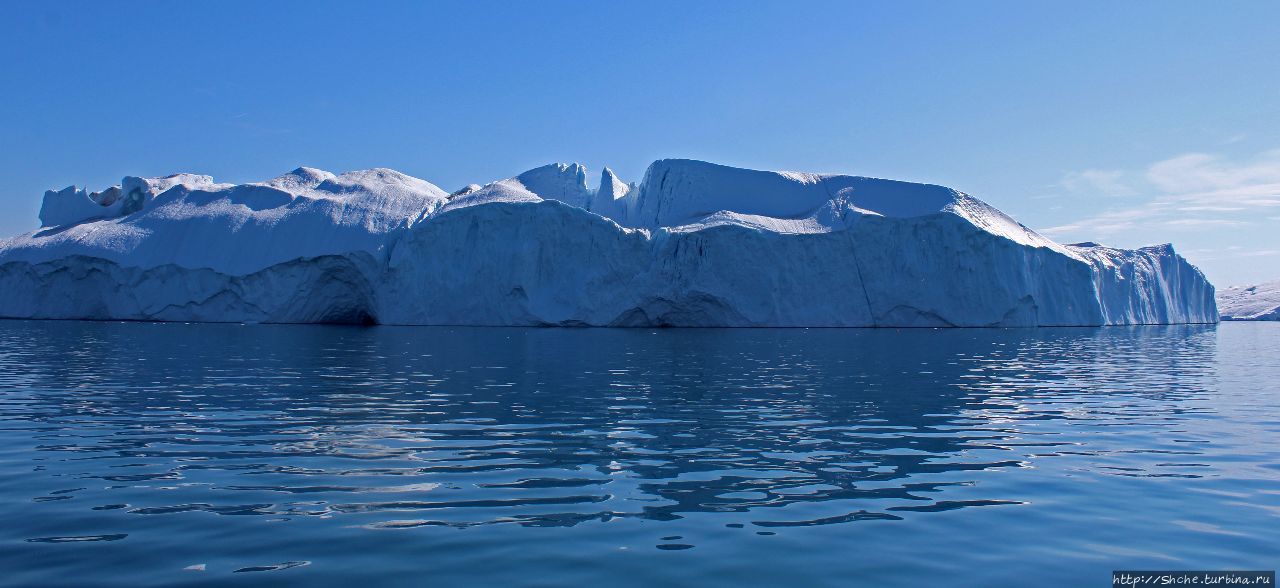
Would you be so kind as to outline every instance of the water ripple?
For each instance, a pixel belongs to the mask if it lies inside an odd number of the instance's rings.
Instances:
[[[1280,366],[1255,359],[1280,355],[1280,331],[1269,325],[1087,329],[935,330],[573,330],[125,324],[0,321],[0,480],[0,540],[22,548],[0,550],[0,570],[28,570],[16,583],[85,583],[109,573],[123,583],[171,584],[239,572],[272,572],[301,583],[329,583],[336,572],[378,583],[428,574],[435,581],[525,584],[537,576],[549,583],[680,584],[679,569],[693,570],[709,584],[824,584],[843,576],[883,585],[966,568],[972,585],[998,585],[1032,571],[1052,584],[1096,583],[1091,570],[1180,567],[1257,569],[1280,548],[1277,480]],[[693,568],[661,565],[654,557],[679,557]]]

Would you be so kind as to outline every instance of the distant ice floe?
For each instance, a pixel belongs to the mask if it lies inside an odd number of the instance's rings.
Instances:
[[[1217,303],[1222,320],[1262,320],[1273,321],[1280,320],[1280,280],[1255,285],[1230,287],[1217,292]]]

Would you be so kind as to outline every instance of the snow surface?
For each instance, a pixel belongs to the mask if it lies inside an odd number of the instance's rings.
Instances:
[[[606,168],[596,189],[588,187],[583,165],[553,163],[507,179],[447,193],[428,182],[383,168],[340,174],[305,167],[265,182],[231,186],[188,173],[159,179],[127,178],[117,187],[93,194],[74,188],[45,194],[41,230],[0,241],[0,317],[259,322],[372,322],[395,324],[691,326],[1016,326],[1216,322],[1213,286],[1168,245],[1131,250],[1054,243],[977,199],[945,187],[853,176],[747,170],[688,160],[660,160],[651,165],[639,184],[627,184]]]
[[[1230,287],[1217,292],[1217,303],[1222,320],[1280,320],[1280,280],[1255,285]]]

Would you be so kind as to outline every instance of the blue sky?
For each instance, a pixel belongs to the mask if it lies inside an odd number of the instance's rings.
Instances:
[[[1280,278],[1280,2],[1141,2],[473,2],[5,3],[0,8],[0,174],[1,234],[33,230],[43,190],[74,184],[100,190],[127,176],[195,171],[233,182],[263,180],[303,164],[336,171],[384,166],[426,179],[448,190],[507,177],[549,161],[579,161],[596,170],[607,164],[628,180],[638,180],[650,160],[682,156],[759,169],[841,172],[943,184],[978,196],[1062,242],[1092,240],[1124,247],[1171,241],[1219,286]]]

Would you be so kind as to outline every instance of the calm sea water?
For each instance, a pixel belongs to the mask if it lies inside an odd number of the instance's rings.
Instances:
[[[262,326],[0,321],[0,585],[116,584],[557,585],[1109,586],[1112,569],[1275,569],[1280,555],[1280,324],[1080,329],[864,330],[644,330]]]

